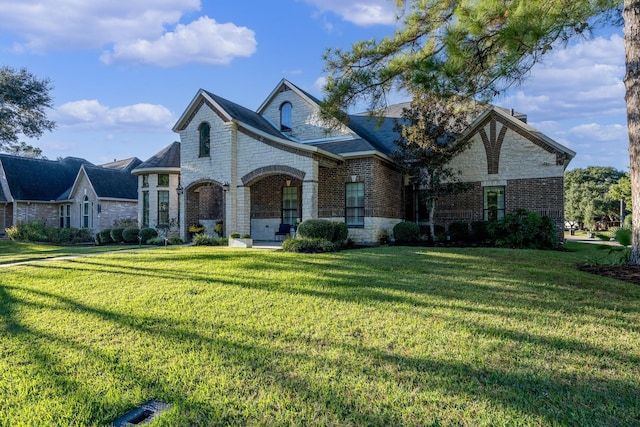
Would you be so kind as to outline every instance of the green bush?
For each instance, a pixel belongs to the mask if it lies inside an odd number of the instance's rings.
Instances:
[[[184,241],[179,237],[172,237],[168,238],[168,243],[171,245],[180,245],[184,244]]]
[[[543,217],[536,213],[522,209],[518,209],[500,220],[489,224],[489,234],[497,246],[502,247],[529,249],[552,249],[556,247],[558,242],[558,237],[555,224],[549,217]]]
[[[21,223],[6,229],[7,236],[11,239],[17,241],[44,242],[58,244],[70,244],[90,242],[94,239],[89,229],[47,227],[42,221],[34,221],[27,224]]]
[[[631,230],[632,228],[632,215],[626,215],[623,222],[623,228]]]
[[[409,243],[418,242],[420,235],[420,227],[414,222],[405,221],[399,223],[394,226],[393,230],[393,234],[394,238],[397,243]]]
[[[240,238],[240,233],[236,232],[234,232],[230,234],[229,237],[234,238]]]
[[[390,243],[390,235],[387,229],[380,229],[377,233],[376,238],[378,243],[382,245],[386,245]]]
[[[251,235],[249,234],[244,234],[239,237],[245,239],[250,239],[251,237]]]
[[[333,240],[335,232],[335,227],[331,220],[320,219],[308,219],[299,224],[296,235],[302,238],[317,239],[324,239],[331,242]]]
[[[469,241],[470,237],[469,230],[469,224],[466,222],[453,222],[449,224],[448,235],[453,242],[465,242]]]
[[[333,221],[332,223],[334,228],[334,234],[331,241],[340,245],[344,244],[344,243],[348,238],[349,232],[347,224],[343,222]]]
[[[282,249],[287,252],[306,253],[315,253],[332,252],[337,250],[337,246],[327,239],[317,238],[298,237],[293,239],[287,239],[283,242]]]
[[[437,224],[434,225],[434,229],[435,237],[431,240],[438,242],[446,241],[447,236],[446,229],[443,225]]]
[[[164,246],[165,244],[165,239],[157,236],[149,239],[146,242],[147,245]]]
[[[122,234],[123,241],[126,243],[137,243],[140,241],[138,240],[140,229],[137,227],[128,227],[123,229]]]
[[[616,231],[614,236],[615,240],[623,246],[628,246],[632,244],[632,229],[622,228]]]
[[[156,230],[152,228],[147,227],[145,228],[140,229],[139,234],[140,239],[141,237],[141,243],[143,244],[147,244],[148,240],[158,236],[158,234]]]
[[[482,221],[472,221],[470,224],[470,239],[472,242],[481,243],[486,242],[489,238],[489,234],[488,230],[489,222],[480,220]]]
[[[193,236],[192,241],[194,245],[199,246],[228,246],[228,239],[224,238],[215,237],[208,235],[205,233],[198,233]]]
[[[110,236],[113,241],[113,242],[118,243],[122,242],[124,240],[123,237],[123,228],[112,228],[110,232]]]
[[[98,233],[99,235],[100,244],[109,244],[114,242],[112,238],[111,237],[111,229],[107,228],[107,229],[102,230]]]

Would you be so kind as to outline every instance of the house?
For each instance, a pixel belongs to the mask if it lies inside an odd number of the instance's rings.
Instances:
[[[86,228],[95,231],[111,227],[116,219],[130,218],[135,219],[137,210],[137,182],[131,171],[141,162],[138,158],[133,158],[97,166],[83,159],[70,157],[55,161],[29,158],[0,154],[0,229],[2,233],[7,228],[19,223],[27,223],[37,220],[43,221],[47,226]]]
[[[255,240],[272,240],[281,223],[292,224],[311,218],[322,218],[347,223],[351,240],[364,243],[376,241],[380,230],[391,231],[394,225],[404,219],[422,222],[425,217],[415,189],[405,185],[405,178],[391,160],[396,134],[393,130],[393,118],[399,116],[400,106],[388,109],[385,119],[377,120],[365,115],[351,115],[347,125],[322,122],[319,113],[319,100],[283,78],[255,112],[205,90],[199,90],[173,128],[180,136],[180,177],[174,179],[176,193],[169,191],[169,210],[177,200],[180,235],[186,239],[189,225],[223,222],[226,236],[231,232],[250,233]],[[479,116],[462,136],[472,141],[470,147],[451,163],[461,171],[460,179],[470,184],[472,190],[439,202],[436,221],[444,225],[457,220],[467,221],[498,218],[520,207],[549,215],[561,226],[563,222],[563,173],[575,153],[526,124],[526,118],[492,106]],[[158,216],[159,205],[149,196],[150,219]],[[139,193],[144,189],[139,179]]]
[[[181,191],[180,182],[180,142],[173,142],[144,162],[138,165],[132,172],[138,183],[138,195],[137,217],[140,227],[150,227],[155,228],[159,225],[180,224],[180,214],[178,202],[179,191]]]

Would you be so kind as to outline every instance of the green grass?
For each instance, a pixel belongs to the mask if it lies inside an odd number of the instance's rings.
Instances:
[[[149,399],[159,399],[173,405],[153,425],[352,425],[479,426],[631,426],[640,424],[640,287],[576,271],[571,266],[594,253],[593,245],[572,244],[577,253],[494,249],[460,249],[383,247],[317,255],[207,247],[173,247],[135,252],[122,252],[3,268],[0,285],[0,425],[104,425]]]
[[[17,242],[9,240],[0,240],[0,264],[4,264],[29,261],[34,260],[39,260],[56,257],[72,256],[113,251],[136,248],[137,246],[116,245],[98,246],[88,245],[64,246],[60,246],[45,244]]]

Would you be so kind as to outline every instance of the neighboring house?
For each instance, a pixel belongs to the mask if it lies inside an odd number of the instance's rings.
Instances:
[[[404,219],[423,222],[425,217],[415,190],[405,184],[405,179],[390,158],[397,135],[393,130],[393,117],[399,117],[401,105],[388,109],[386,118],[379,120],[363,115],[350,115],[348,125],[326,124],[320,118],[318,100],[283,78],[255,112],[204,90],[199,90],[174,127],[180,138],[180,186],[175,193],[180,205],[180,235],[186,239],[188,226],[199,223],[223,221],[226,235],[232,232],[249,233],[257,240],[272,240],[281,223],[292,224],[311,218],[321,218],[344,222],[348,225],[350,238],[357,242],[373,243],[382,229],[391,232],[394,225]],[[518,208],[524,208],[550,215],[559,225],[563,225],[563,172],[575,153],[540,133],[525,123],[525,116],[513,116],[504,110],[492,107],[487,109],[469,128],[462,137],[472,139],[471,147],[452,162],[452,166],[462,172],[460,180],[470,183],[472,190],[440,202],[436,211],[438,223],[445,225],[456,220],[496,219]],[[170,207],[174,193],[169,191]],[[152,212],[155,204],[150,200],[149,205]]]
[[[61,160],[53,161],[0,154],[0,233],[4,234],[5,229],[19,223],[27,223],[37,220],[43,221],[47,226],[88,228],[95,232],[112,226],[114,220],[128,218],[135,219],[137,211],[137,191],[136,178],[130,173],[141,161],[135,158],[114,162],[100,166],[96,166],[83,159],[69,157]]]
[[[137,178],[138,186],[138,202],[137,217],[140,227],[150,227],[154,228],[159,225],[168,225],[173,222],[177,225],[180,221],[180,214],[178,200],[178,193],[181,189],[180,184],[180,142],[174,142],[144,162],[138,165],[132,172]]]

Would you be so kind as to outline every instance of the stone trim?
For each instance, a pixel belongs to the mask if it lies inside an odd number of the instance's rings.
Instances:
[[[223,187],[223,183],[213,179],[207,178],[202,178],[190,183],[189,184],[184,190],[185,192],[189,191],[193,188],[208,184],[213,184],[218,186]]]
[[[277,149],[304,157],[311,158],[313,157],[313,154],[307,151],[302,150],[287,146],[270,140],[256,133],[244,128],[242,125],[238,126],[238,131],[246,135],[255,140]]]
[[[244,186],[248,186],[258,179],[259,179],[265,176],[272,175],[282,174],[291,176],[300,180],[304,180],[305,172],[290,166],[282,165],[273,165],[269,166],[263,167],[254,170],[243,176],[241,180]]]
[[[185,121],[183,125],[177,131],[184,130],[188,126],[204,104],[206,104],[224,123],[229,122],[229,119],[225,116],[208,100],[202,98]]]
[[[499,174],[499,164],[501,149],[506,133],[507,126],[503,124],[498,135],[496,137],[496,122],[495,118],[491,118],[489,122],[489,136],[487,136],[484,126],[478,132],[484,145],[487,159],[488,174]],[[482,124],[486,126],[486,122]]]

